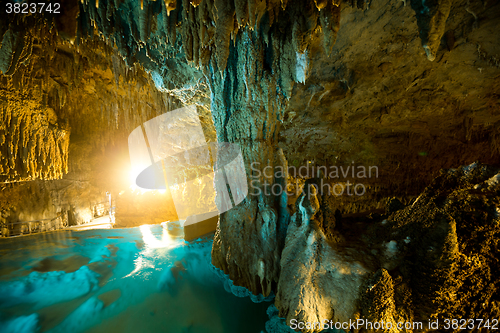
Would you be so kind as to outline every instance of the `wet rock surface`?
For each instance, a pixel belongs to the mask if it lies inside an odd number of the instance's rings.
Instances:
[[[477,163],[455,169],[446,170],[431,183],[412,205],[388,216],[385,242],[397,242],[397,252],[386,267],[395,281],[401,281],[393,283],[395,294],[395,303],[404,304],[402,311],[396,311],[410,316],[413,311],[413,317],[418,320],[454,318],[495,318],[499,316],[497,283],[494,277],[499,268],[497,263],[498,259],[497,240],[500,225],[498,212],[500,187],[491,181],[491,177],[498,174],[499,170]],[[408,304],[400,301],[409,296],[411,291],[411,309],[405,308]],[[374,229],[368,239],[380,237]],[[397,296],[404,298],[398,301]]]
[[[497,281],[498,259],[497,239],[500,231],[500,189],[498,179],[499,169],[476,163],[456,169],[444,170],[413,203],[386,216],[368,217],[345,217],[342,229],[324,230],[325,222],[317,212],[321,210],[321,197],[316,196],[314,187],[308,194],[305,190],[297,201],[297,211],[292,217],[281,259],[281,269],[276,302],[281,317],[286,317],[287,321],[321,322],[325,319],[341,322],[358,319],[376,322],[392,323],[393,329],[386,332],[396,332],[397,323],[421,322],[427,325],[428,321],[438,319],[443,323],[445,319],[474,318],[493,319],[499,316]]]
[[[306,182],[306,189],[297,201],[297,211],[292,217],[287,233],[285,244],[281,257],[281,268],[276,301],[276,305],[280,312],[280,317],[285,317],[288,323],[295,318],[298,322],[321,322],[325,319],[332,319],[343,322],[356,318],[356,303],[359,298],[359,290],[364,278],[369,271],[361,261],[348,252],[331,245],[331,240],[326,237],[322,226],[321,207],[314,187],[308,188],[309,182]]]

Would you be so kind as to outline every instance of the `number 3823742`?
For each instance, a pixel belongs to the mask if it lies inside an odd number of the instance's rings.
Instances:
[[[42,2],[37,3],[33,2],[27,3],[13,3],[7,2],[5,8],[6,14],[27,14],[44,13],[44,12],[56,14],[60,14],[60,3]]]

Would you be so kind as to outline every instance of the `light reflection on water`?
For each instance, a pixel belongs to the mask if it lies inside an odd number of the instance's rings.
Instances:
[[[210,264],[211,239],[188,245],[181,239],[171,237],[165,228],[157,225],[146,225],[138,228],[78,231],[61,231],[34,235],[12,239],[0,239],[0,332],[7,333],[5,324],[11,320],[24,320],[24,325],[13,332],[29,332],[30,327],[41,332],[86,332],[90,333],[129,332],[258,332],[263,331],[266,319],[266,310],[270,303],[253,303],[247,298],[238,298],[226,292],[221,279]]]
[[[142,234],[143,240],[146,246],[147,250],[161,248],[171,247],[180,245],[181,243],[178,239],[176,243],[176,241],[170,236],[165,228],[162,228],[162,234],[161,239],[156,238],[153,234],[151,230],[152,225],[143,225],[139,227]]]
[[[181,246],[185,243],[178,239],[174,239],[170,236],[165,228],[162,228],[162,232],[161,239],[159,239],[152,233],[151,229],[152,225],[143,225],[139,227],[141,232],[144,244],[144,248],[138,255],[134,261],[135,267],[133,271],[124,277],[133,276],[139,272],[144,271],[146,268],[155,269],[155,262],[163,256],[169,253],[166,251],[158,252],[157,249],[172,249]]]

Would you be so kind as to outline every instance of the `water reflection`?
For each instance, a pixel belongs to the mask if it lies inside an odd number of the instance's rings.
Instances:
[[[138,228],[77,231],[64,231],[0,240],[0,307],[0,333],[68,333],[111,333],[164,332],[221,333],[228,332],[253,333],[262,331],[267,319],[266,310],[270,303],[255,304],[248,298],[238,298],[225,290],[225,283],[212,267],[210,254],[213,241],[209,239],[189,243],[170,235],[168,229],[158,225],[148,225]]]
[[[152,225],[142,225],[140,228],[144,245],[143,251],[139,252],[137,257],[134,261],[134,270],[124,278],[133,276],[148,269],[155,269],[155,263],[159,257],[166,256],[169,250],[182,245],[183,242],[172,238],[164,227],[162,230],[161,239],[159,239],[152,233]],[[159,249],[163,249],[163,251],[158,251]]]
[[[153,249],[162,248],[167,248],[165,247],[171,248],[179,245],[179,242],[176,243],[174,239],[172,239],[165,228],[162,228],[162,235],[161,240],[154,236],[151,230],[151,225],[141,225],[140,230],[146,247],[146,251]]]

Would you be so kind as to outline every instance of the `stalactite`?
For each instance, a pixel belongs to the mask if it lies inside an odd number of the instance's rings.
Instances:
[[[141,1],[141,10],[139,14],[139,29],[140,39],[142,43],[146,43],[148,41],[149,37],[149,22],[151,18],[150,19],[149,10],[149,4],[146,0],[146,3],[144,7]]]
[[[319,11],[321,11],[321,9],[325,8],[328,4],[328,0],[314,0],[315,4]]]
[[[429,3],[423,1],[411,0],[411,6],[415,11],[423,47],[429,60],[432,61],[434,60],[442,38],[445,32],[446,21],[450,13],[452,2],[452,0],[442,0]]]
[[[234,3],[236,18],[237,21],[240,26],[246,26],[246,25],[248,21],[248,1],[246,0],[235,0]]]
[[[8,103],[3,108],[0,126],[0,148],[1,180],[9,182],[37,179],[59,179],[67,172],[67,159],[69,144],[69,129],[58,126],[53,110],[41,108],[37,103],[21,101],[10,96]]]
[[[166,11],[167,9],[167,16],[170,16],[171,11],[175,10],[176,8],[176,6],[177,0],[164,0]]]
[[[323,10],[319,14],[319,22],[323,32],[322,36],[323,40],[323,46],[326,54],[330,56],[334,43],[335,45],[336,37],[337,33],[340,27],[340,10],[341,12],[340,4],[328,3],[322,8]]]
[[[261,29],[261,21],[265,21],[262,37],[269,45],[270,27],[277,25],[280,18],[293,23],[292,27],[281,26],[281,29],[292,29],[296,52],[303,53],[308,47],[311,33],[321,25],[324,38],[325,49],[330,50],[334,42],[340,18],[339,0],[327,1],[319,0],[290,5],[288,1],[278,0],[267,1],[263,0],[236,0],[232,1],[212,0],[180,0],[179,4],[171,0],[165,0],[153,10],[152,3],[144,2],[141,7],[128,3],[112,3],[102,10],[106,17],[112,17],[120,10],[123,25],[115,25],[114,39],[117,43],[120,51],[130,65],[138,59],[143,59],[145,53],[153,62],[162,63],[162,59],[174,57],[179,50],[172,50],[175,46],[178,32],[182,38],[182,49],[186,59],[196,66],[207,66],[213,56],[216,66],[221,73],[226,67],[231,40],[246,27],[257,30]],[[109,20],[103,21],[103,17],[97,17],[100,10],[89,4],[83,6],[85,10],[82,16],[83,26],[97,26],[109,40]],[[166,41],[156,39],[153,35],[158,35],[158,31],[150,37],[152,21],[157,30],[166,37]],[[148,49],[155,49],[154,57]],[[177,23],[177,19],[182,16],[182,22]],[[142,48],[147,44],[145,52]],[[161,12],[161,18],[156,17]]]

